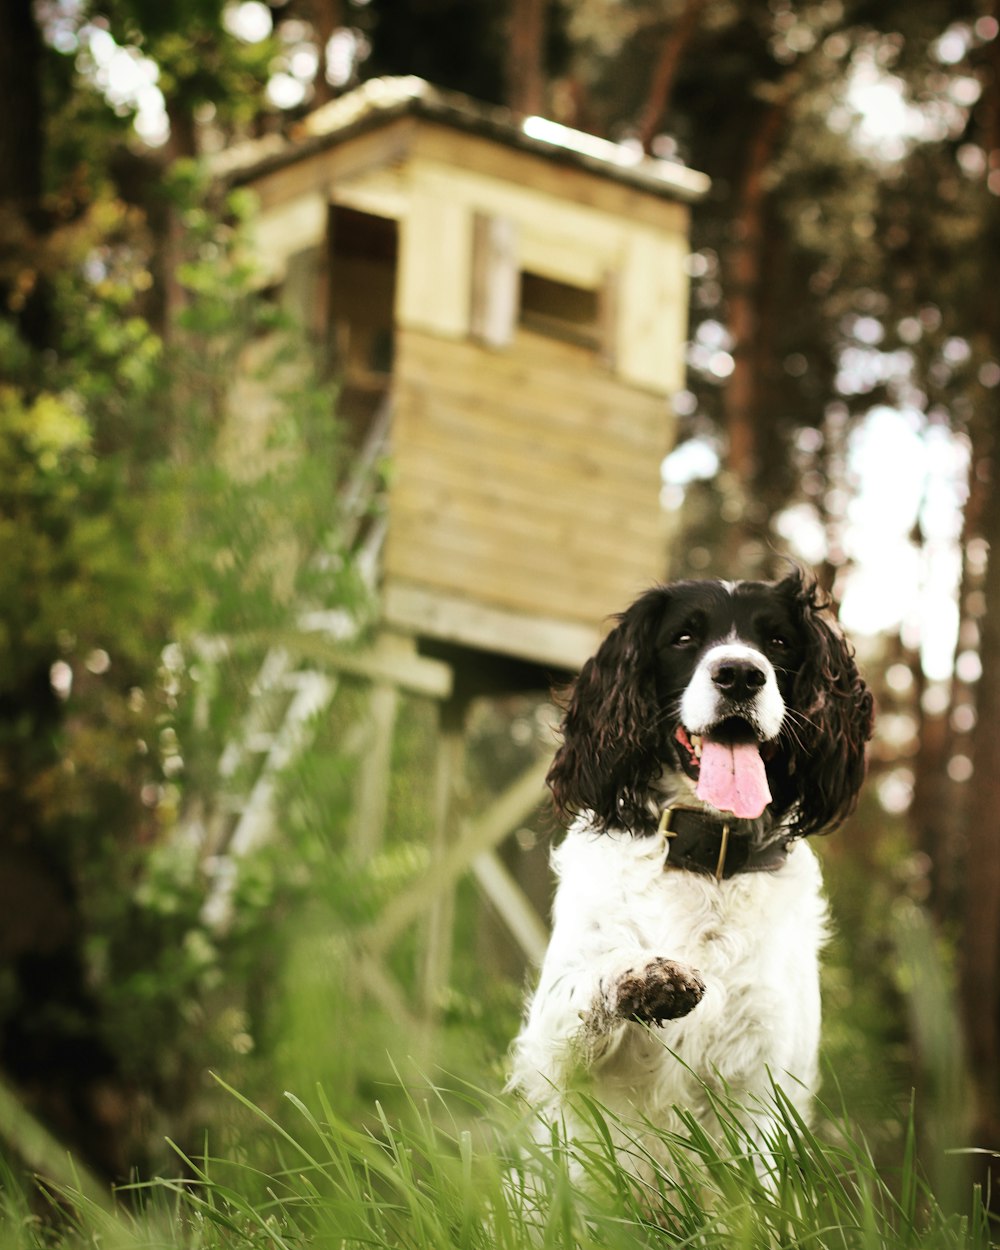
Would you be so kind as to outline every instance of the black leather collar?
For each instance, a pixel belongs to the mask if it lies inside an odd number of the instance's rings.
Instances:
[[[728,822],[699,808],[674,806],[665,808],[661,817],[658,832],[667,839],[668,850],[665,868],[690,871],[713,876],[720,881],[744,873],[777,870],[785,863],[792,840],[789,836],[783,835],[763,846],[756,846],[750,836],[735,831],[736,819]]]

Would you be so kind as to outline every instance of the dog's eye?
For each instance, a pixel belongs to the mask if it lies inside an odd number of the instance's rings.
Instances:
[[[784,650],[788,648],[789,644],[787,639],[783,636],[779,634],[773,634],[769,639],[769,645],[778,650]]]
[[[696,641],[694,633],[691,629],[681,629],[671,640],[671,645],[677,647],[685,647],[693,645]]]

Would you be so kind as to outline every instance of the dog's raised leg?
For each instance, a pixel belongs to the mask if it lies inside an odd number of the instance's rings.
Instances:
[[[686,1016],[699,1004],[705,992],[705,985],[698,972],[689,966],[661,957],[654,957],[599,982],[597,994],[591,1007],[581,1014],[582,1028],[580,1039],[582,1057],[590,1063],[600,1058],[624,1022],[634,1022],[657,1025]]]

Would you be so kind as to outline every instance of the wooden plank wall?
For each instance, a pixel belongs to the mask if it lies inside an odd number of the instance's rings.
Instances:
[[[586,350],[521,330],[509,352],[492,351],[469,342],[448,341],[413,329],[398,332],[390,519],[384,576],[516,612],[596,626],[664,572],[664,531],[659,507],[660,463],[669,446],[671,419],[665,398],[623,385]]]

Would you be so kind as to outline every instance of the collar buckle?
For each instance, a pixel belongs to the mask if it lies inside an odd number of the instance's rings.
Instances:
[[[714,875],[717,882],[721,883],[724,873],[727,854],[729,845],[730,827],[730,822],[722,822],[722,829],[721,842],[718,859]]]
[[[697,815],[704,815],[704,809],[695,805],[676,803],[663,808],[657,828],[657,835],[669,839],[677,836],[679,832],[672,827],[673,816],[677,812],[690,812]]]

